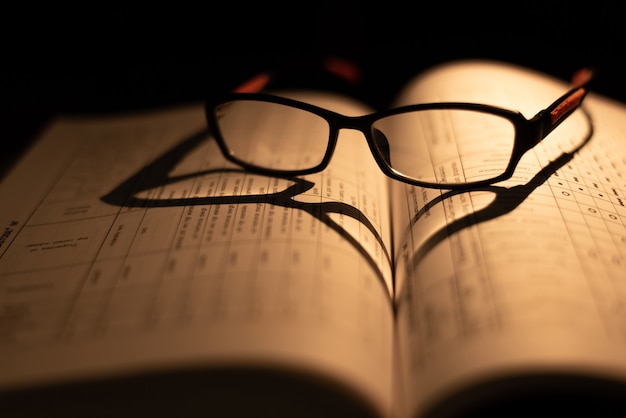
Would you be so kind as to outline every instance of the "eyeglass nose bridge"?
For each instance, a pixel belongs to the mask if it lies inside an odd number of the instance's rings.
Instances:
[[[335,114],[329,121],[333,135],[338,139],[340,131],[345,130],[351,130],[360,132],[363,136],[372,152],[375,159],[378,163],[379,157],[389,166],[391,166],[390,151],[389,143],[387,137],[379,130],[372,126],[371,115],[357,116],[347,116],[339,114]]]

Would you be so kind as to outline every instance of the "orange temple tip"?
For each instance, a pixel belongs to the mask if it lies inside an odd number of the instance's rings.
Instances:
[[[554,124],[560,120],[561,118],[580,105],[587,91],[583,88],[579,88],[574,92],[570,95],[551,112],[551,124]]]
[[[265,86],[269,83],[270,79],[270,75],[267,73],[261,73],[244,82],[234,89],[234,92],[239,93],[253,93],[262,91]]]
[[[356,64],[348,60],[339,57],[329,56],[324,61],[323,65],[326,70],[340,77],[349,83],[355,85],[361,83],[363,76],[360,67]]]
[[[584,85],[590,81],[593,75],[593,71],[589,68],[582,68],[573,74],[571,82],[571,84],[575,87]]]

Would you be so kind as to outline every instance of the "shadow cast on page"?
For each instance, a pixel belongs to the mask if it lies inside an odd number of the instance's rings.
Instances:
[[[426,204],[413,216],[405,231],[405,236],[409,234],[414,225],[437,204],[442,204],[447,199],[459,194],[482,191],[492,193],[494,197],[487,206],[464,216],[444,225],[428,236],[420,246],[410,256],[409,264],[413,270],[426,254],[447,238],[463,229],[495,218],[506,214],[514,210],[538,187],[544,183],[547,179],[572,160],[577,152],[589,143],[593,135],[594,129],[590,114],[583,109],[584,115],[588,122],[589,129],[579,144],[571,151],[562,153],[537,173],[525,184],[511,187],[493,186],[478,187],[467,190],[455,190],[444,192]]]
[[[386,288],[382,270],[370,254],[357,239],[331,218],[331,214],[340,214],[360,222],[372,235],[383,250],[387,261],[391,266],[391,256],[376,228],[360,210],[348,204],[336,201],[322,202],[302,202],[292,199],[296,196],[306,192],[316,186],[313,182],[297,177],[282,177],[274,176],[270,178],[284,178],[292,184],[285,189],[277,192],[260,194],[172,198],[148,198],[138,197],[137,194],[195,177],[228,173],[250,173],[242,169],[232,168],[224,168],[200,171],[176,176],[169,175],[178,164],[204,141],[212,139],[207,131],[203,130],[185,139],[117,186],[109,193],[101,197],[102,201],[116,206],[125,207],[157,208],[162,207],[205,205],[258,204],[268,204],[300,210],[316,218],[345,239],[359,251],[376,273],[381,284]]]

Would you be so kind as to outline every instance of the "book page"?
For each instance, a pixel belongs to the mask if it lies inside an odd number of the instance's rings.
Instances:
[[[625,155],[626,106],[591,94],[584,100],[591,120],[579,109],[539,144],[524,155],[512,179],[468,192],[452,192],[393,184],[395,246],[399,347],[398,405],[410,416],[445,404],[446,397],[497,378],[541,374],[567,374],[626,379],[626,330],[624,326],[626,299],[626,208]],[[570,89],[567,84],[526,70],[488,62],[463,62],[441,67],[408,84],[398,104],[446,101],[462,101],[489,104],[519,111],[528,119]],[[454,126],[455,130],[472,129],[465,126]]]
[[[43,384],[173,370],[256,367],[297,372],[329,380],[384,415],[390,406],[393,317],[391,298],[390,239],[387,180],[374,163],[364,138],[353,132],[341,133],[332,163],[324,172],[292,179],[252,174],[226,162],[207,130],[203,104],[186,107],[90,119],[63,119],[52,125],[22,163],[1,185],[0,229],[0,390]],[[337,97],[305,95],[304,99],[347,113],[365,113],[362,105]]]

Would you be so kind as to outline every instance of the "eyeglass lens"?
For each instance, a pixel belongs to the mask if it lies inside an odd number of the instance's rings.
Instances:
[[[515,128],[510,120],[494,114],[462,109],[430,109],[396,114],[376,120],[371,127],[371,136],[381,160],[403,177],[435,184],[457,184],[491,179],[503,173],[507,167],[511,157],[515,138]],[[268,169],[283,170],[305,170],[318,166],[322,161],[328,149],[330,131],[329,123],[323,117],[302,109],[272,102],[249,100],[236,100],[220,105],[217,109],[218,129],[232,156],[243,162]]]
[[[515,137],[515,127],[508,119],[493,114],[461,109],[434,109],[408,112],[393,115],[377,120],[372,126],[376,144],[382,143],[380,136],[384,134],[389,155],[384,158],[390,167],[403,176],[429,183],[438,183],[459,184],[490,179],[504,173],[511,158]]]
[[[217,110],[218,127],[222,137],[232,156],[243,162],[264,168],[287,171],[308,169],[320,165],[328,147],[330,131],[329,123],[323,118],[310,112],[286,105],[269,102],[249,100],[237,100],[220,105]]]

